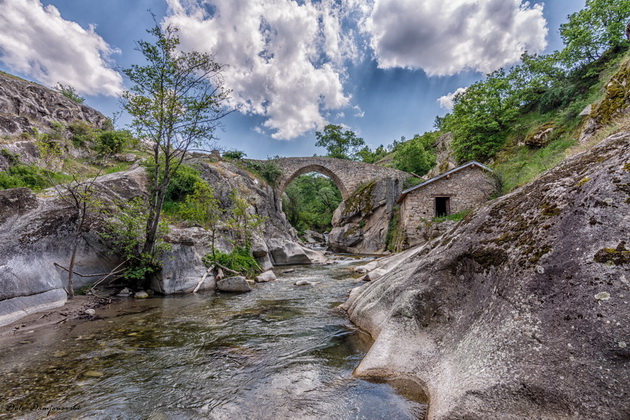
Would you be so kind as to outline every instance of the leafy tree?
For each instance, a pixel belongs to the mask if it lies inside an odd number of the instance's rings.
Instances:
[[[64,85],[59,83],[53,88],[67,98],[79,104],[84,103],[85,99],[79,95],[74,88],[69,85]]]
[[[382,145],[380,145],[373,151],[367,146],[364,147],[356,153],[357,158],[361,161],[367,163],[375,163],[384,158],[388,153],[387,149]]]
[[[233,242],[236,247],[249,250],[251,247],[251,241],[254,233],[261,229],[266,219],[250,211],[250,205],[245,199],[241,197],[236,189],[229,195],[233,205],[231,211],[231,215],[227,220],[227,226],[231,229],[234,234]]]
[[[584,9],[568,15],[568,22],[560,26],[560,34],[566,46],[561,53],[564,63],[570,68],[597,60],[608,50],[618,47],[624,42],[624,30],[630,16],[630,2],[626,0],[587,0]]]
[[[350,130],[343,130],[343,127],[339,125],[330,124],[325,126],[322,132],[319,131],[315,132],[317,140],[315,144],[317,146],[326,148],[328,157],[344,159],[357,159],[357,154],[362,147],[365,146],[365,141],[361,138],[357,137],[355,133]]]
[[[505,140],[505,133],[518,114],[519,110],[519,101],[509,77],[506,77],[505,70],[501,69],[487,76],[487,79],[473,84],[463,93],[456,96],[454,100],[455,104],[452,112],[439,121],[441,131],[450,131],[454,134],[453,146],[456,159],[460,162],[471,160],[485,161],[492,157],[499,151]]]
[[[216,235],[224,210],[221,208],[219,200],[215,198],[214,190],[206,181],[196,181],[192,194],[186,196],[185,202],[181,210],[182,216],[186,219],[200,224],[200,225],[211,232],[211,247],[213,260],[216,258],[215,251],[215,245]]]
[[[436,163],[436,156],[433,148],[433,144],[439,135],[439,132],[427,132],[421,136],[417,135],[412,139],[399,145],[396,150],[394,158],[394,162],[397,169],[418,175],[425,175]]]
[[[154,254],[162,208],[171,179],[190,149],[212,139],[214,131],[220,123],[220,119],[228,114],[223,105],[229,93],[224,87],[220,74],[223,66],[214,61],[207,53],[178,51],[179,39],[176,28],[168,25],[164,30],[157,24],[147,32],[156,38],[155,43],[143,41],[138,42],[138,49],[146,59],[147,65],[133,65],[123,72],[135,85],[123,94],[123,106],[133,119],[131,125],[138,137],[152,143],[152,182],[148,204],[148,214],[141,254],[146,256]]]

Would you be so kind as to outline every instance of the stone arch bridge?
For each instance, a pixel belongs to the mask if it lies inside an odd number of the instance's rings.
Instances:
[[[344,201],[361,185],[371,181],[386,178],[398,180],[401,187],[404,180],[412,175],[402,171],[371,164],[342,159],[319,157],[290,157],[273,159],[271,161],[278,165],[282,173],[276,181],[275,190],[281,195],[292,180],[303,174],[311,172],[317,172],[330,177],[340,191]]]

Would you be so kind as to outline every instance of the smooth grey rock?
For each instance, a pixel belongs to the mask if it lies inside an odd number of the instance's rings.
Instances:
[[[319,282],[315,282],[306,280],[299,280],[295,282],[294,285],[299,286],[313,286],[319,284]]]
[[[18,296],[8,299],[0,300],[0,326],[8,325],[30,314],[63,306],[67,300],[67,293],[62,289],[55,289],[27,296]]]
[[[304,249],[296,243],[282,240],[270,239],[268,243],[270,254],[273,264],[277,266],[280,265],[309,264],[313,263],[306,254]]]
[[[229,292],[238,293],[249,292],[252,290],[250,286],[245,277],[241,276],[235,276],[222,279],[217,281],[216,286],[217,290],[224,292]]]
[[[274,272],[270,270],[269,270],[255,277],[254,281],[259,283],[263,282],[267,282],[276,280],[276,276]]]
[[[134,293],[134,297],[140,299],[145,299],[149,297],[149,295],[146,291],[142,290],[141,290]]]
[[[410,377],[425,387],[429,396],[431,419],[625,419],[630,411],[626,380],[630,375],[630,349],[620,344],[630,335],[630,310],[627,278],[627,240],[630,234],[630,192],[625,186],[630,185],[630,131],[611,136],[594,149],[571,158],[521,188],[478,209],[469,220],[431,242],[408,251],[403,261],[382,264],[388,275],[355,289],[344,306],[353,322],[370,333],[376,340],[354,374],[365,377]]]

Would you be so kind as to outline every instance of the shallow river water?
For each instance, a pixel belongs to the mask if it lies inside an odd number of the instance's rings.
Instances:
[[[372,344],[369,336],[353,327],[337,306],[345,300],[350,289],[358,285],[351,275],[349,261],[342,261],[332,266],[296,266],[294,272],[279,275],[277,281],[258,285],[248,294],[203,294],[124,301],[96,311],[107,316],[91,321],[78,321],[35,332],[37,339],[20,341],[0,350],[0,418],[38,418],[109,419],[423,419],[426,406],[413,391],[396,389],[385,383],[374,383],[354,378],[351,373]],[[319,282],[313,286],[294,286],[297,279]]]

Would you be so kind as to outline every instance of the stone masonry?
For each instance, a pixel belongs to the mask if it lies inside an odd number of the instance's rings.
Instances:
[[[421,231],[423,227],[435,217],[458,213],[475,207],[488,200],[491,195],[497,191],[497,184],[492,170],[483,165],[476,162],[472,162],[451,170],[404,191],[398,200],[400,207],[400,220],[409,245],[414,245],[422,242]]]
[[[282,169],[282,174],[276,183],[276,190],[282,193],[291,181],[300,175],[310,172],[318,172],[330,177],[339,189],[344,200],[357,189],[357,187],[368,182],[385,178],[400,180],[400,186],[404,180],[410,177],[410,174],[402,171],[371,164],[341,159],[321,157],[293,157],[291,158],[280,158],[272,160]]]

